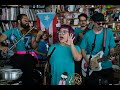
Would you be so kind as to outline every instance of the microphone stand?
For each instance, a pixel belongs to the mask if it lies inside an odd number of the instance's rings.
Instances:
[[[45,66],[45,72],[44,72],[45,77],[44,77],[44,83],[43,83],[44,85],[50,85],[51,82],[51,78],[52,76],[51,76],[51,66],[50,66],[50,58],[51,58],[51,56],[56,48],[54,47],[51,53],[50,53],[50,55],[48,55],[48,57],[47,57],[47,61]],[[48,82],[45,81],[48,80]],[[46,65],[48,65],[46,66]],[[48,77],[48,78],[47,78]]]

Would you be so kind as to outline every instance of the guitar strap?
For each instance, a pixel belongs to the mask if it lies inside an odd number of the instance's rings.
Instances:
[[[106,26],[104,29],[103,40],[103,52],[105,52],[105,48],[106,42],[106,32],[107,34],[106,30]]]
[[[92,51],[93,51],[95,47],[96,35],[95,33],[95,36],[94,41],[92,45],[92,49],[90,54],[89,61],[86,73],[86,78],[89,78],[89,75],[90,63],[92,56]]]

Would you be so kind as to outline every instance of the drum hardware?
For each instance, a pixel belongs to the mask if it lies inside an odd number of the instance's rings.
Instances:
[[[0,71],[4,69],[12,69],[13,67],[14,66],[5,65],[2,67],[0,67]]]
[[[43,85],[50,85],[51,81],[51,76],[52,78],[51,71],[51,67],[49,61],[47,61],[44,68],[44,76]]]
[[[36,72],[40,75],[38,76],[42,76],[42,72],[38,71],[40,70],[34,69],[33,72]]]
[[[52,78],[51,73],[51,67],[49,61],[51,56],[56,48],[57,47],[54,47],[51,53],[49,54],[51,55],[48,55],[47,59],[44,70],[44,78],[43,85],[50,85],[51,81],[51,76]]]
[[[0,80],[0,85],[22,85],[22,81],[12,81]]]
[[[3,80],[10,81],[16,80],[20,78],[21,77],[23,72],[22,73],[21,69],[15,69],[3,68],[5,69],[1,69],[0,72],[1,75]]]
[[[9,62],[11,60],[7,59],[4,59],[0,60],[0,67],[2,67],[6,66]]]
[[[42,72],[36,69],[34,69],[33,72],[33,79],[35,86],[36,84],[39,85],[43,85],[43,77]]]

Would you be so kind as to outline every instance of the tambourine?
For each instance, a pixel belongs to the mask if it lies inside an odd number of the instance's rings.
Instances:
[[[82,77],[77,73],[73,73],[75,74],[69,77],[68,78],[69,85],[81,85],[82,81]]]

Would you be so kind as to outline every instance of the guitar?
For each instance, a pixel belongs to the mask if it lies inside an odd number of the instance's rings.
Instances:
[[[103,51],[98,52],[96,55],[92,55],[91,61],[90,62],[89,75],[90,76],[91,75],[93,71],[98,71],[102,70],[101,62],[102,63],[101,61],[108,59],[112,56],[118,55],[120,53],[114,53],[113,55],[103,56],[104,52],[103,54]],[[85,78],[86,76],[87,68],[88,66],[85,60],[83,58],[82,61],[82,65],[81,66],[82,70],[82,74]],[[91,55],[87,55],[88,59],[90,56]]]

